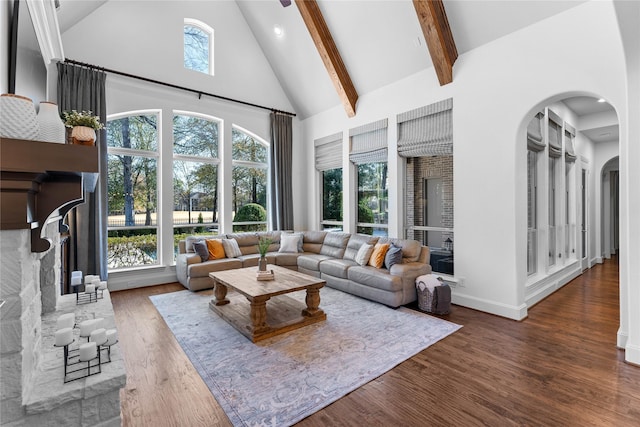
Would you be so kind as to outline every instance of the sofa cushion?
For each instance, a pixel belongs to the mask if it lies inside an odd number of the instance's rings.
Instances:
[[[384,264],[386,269],[390,270],[393,265],[400,263],[402,263],[402,249],[392,243],[385,256],[385,260]]]
[[[304,231],[303,234],[303,252],[309,252],[318,254],[320,251],[324,240],[327,233],[326,231]]]
[[[331,276],[346,279],[348,278],[347,271],[350,267],[358,265],[355,261],[343,259],[328,259],[323,261],[319,264],[319,268],[321,273],[331,275]]]
[[[241,260],[243,268],[249,267],[258,266],[260,257],[260,253],[255,253],[257,254],[252,254],[242,255],[237,258]],[[275,264],[275,260],[277,253],[275,252],[270,252],[265,255],[268,264]]]
[[[402,249],[403,262],[413,262],[418,261],[421,251],[422,244],[416,240],[398,239],[386,237],[381,237],[378,242],[381,243],[392,243],[396,246],[401,247]]]
[[[221,239],[208,239],[205,240],[208,251],[208,260],[222,259],[226,257],[226,254]],[[195,243],[194,246],[195,248]]]
[[[205,261],[209,259],[209,253],[206,241],[202,240],[197,240],[199,241],[194,241],[192,242],[192,246],[196,254],[200,256],[201,260],[201,261]]]
[[[258,253],[257,247],[259,239],[259,235],[254,232],[247,232],[245,233],[236,233],[227,235],[227,238],[235,240],[237,243],[240,251],[242,255]]]
[[[229,270],[232,269],[242,268],[242,262],[238,259],[225,258],[218,260],[207,261],[200,263],[193,264],[188,266],[188,275],[190,278],[199,277],[208,277],[209,272]]]
[[[271,243],[268,248],[268,252],[278,252],[281,243],[281,239],[282,231],[268,231],[266,232],[257,232],[258,239],[265,237],[271,240]]]
[[[362,245],[366,243],[373,245],[378,242],[378,237],[362,234],[354,234],[350,236],[343,258],[346,259],[355,261],[358,252]]]
[[[302,244],[302,234],[283,234],[281,237],[280,247],[278,252],[285,253],[297,253],[300,251],[299,249]]]
[[[370,266],[363,267],[359,266],[354,266],[349,268],[347,272],[349,280],[365,285],[383,290],[392,292],[401,291],[403,286],[401,276],[391,275],[388,270],[375,268]]]
[[[369,260],[368,265],[379,269],[383,267],[386,253],[388,251],[390,244],[388,243],[377,243],[374,247],[373,252]]]
[[[203,240],[215,238],[221,238],[225,236],[213,236],[215,235],[200,236],[190,235],[192,236],[187,236],[185,239],[185,253],[195,253],[195,251],[193,247],[193,242]]]
[[[279,266],[290,267],[297,267],[297,263],[298,257],[303,254],[297,253],[284,253],[278,252],[275,257],[275,264]]]
[[[331,232],[326,235],[320,250],[320,255],[326,255],[333,258],[343,258],[349,239],[351,235],[348,233]]]
[[[365,266],[367,265],[372,253],[373,253],[374,245],[366,243],[364,243],[360,248],[357,253],[355,258],[355,262],[361,266]]]
[[[331,259],[333,258],[327,255],[315,254],[311,254],[307,255],[302,255],[298,257],[297,262],[298,267],[301,267],[313,271],[319,271],[319,264],[325,260]]]
[[[233,239],[222,239],[222,242],[227,259],[228,258],[236,258],[242,255],[237,240],[232,238]]]

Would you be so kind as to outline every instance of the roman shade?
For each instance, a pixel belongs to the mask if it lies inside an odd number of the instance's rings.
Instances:
[[[549,157],[561,157],[562,153],[561,139],[562,131],[562,125],[556,122],[549,118],[548,125],[548,137]]]
[[[545,150],[545,145],[543,141],[542,130],[542,124],[544,115],[541,113],[537,113],[533,119],[529,123],[527,127],[527,145],[529,150],[537,152]]]
[[[565,162],[575,162],[577,158],[574,147],[575,129],[567,124],[565,124]]]
[[[324,171],[333,169],[342,168],[342,140],[343,134],[340,132],[338,133],[321,138],[314,141],[315,151],[315,166],[318,171]]]
[[[351,147],[349,159],[355,164],[359,164],[381,162],[387,162],[388,158],[387,139],[387,131],[388,121],[386,118],[381,120],[358,127],[350,130],[349,134],[351,142]]]
[[[397,115],[398,129],[398,154],[402,157],[415,157],[445,155],[453,155],[453,134],[452,117],[453,99],[449,98],[435,103],[412,110]]]

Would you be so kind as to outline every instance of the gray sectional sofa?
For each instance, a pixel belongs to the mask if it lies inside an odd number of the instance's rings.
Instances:
[[[212,288],[215,284],[209,276],[210,272],[254,266],[258,265],[259,255],[257,247],[260,236],[268,236],[272,241],[267,256],[268,263],[295,270],[326,280],[328,286],[393,307],[407,304],[416,300],[415,278],[431,272],[429,248],[421,245],[418,241],[338,232],[314,231],[299,232],[302,236],[302,250],[296,253],[279,251],[282,231],[271,232],[251,232],[212,236],[190,236],[179,242],[179,251],[176,262],[176,269],[178,280],[183,286],[193,291]],[[356,255],[363,243],[391,243],[402,248],[402,262],[391,266],[389,270],[368,265],[362,266],[356,262]],[[242,254],[238,257],[202,261],[199,255],[194,251],[193,242],[204,238],[235,239]]]

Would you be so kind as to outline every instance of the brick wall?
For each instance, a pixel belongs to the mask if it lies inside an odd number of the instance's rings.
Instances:
[[[435,156],[431,157],[415,157],[407,160],[406,226],[425,226],[424,221],[424,180],[428,178],[441,178],[443,187],[442,214],[442,227],[453,228],[454,224],[453,173],[453,156]],[[409,231],[407,237],[418,240],[426,244],[424,237],[424,232],[420,231],[413,232]],[[442,245],[447,238],[453,239],[453,233],[442,233]]]

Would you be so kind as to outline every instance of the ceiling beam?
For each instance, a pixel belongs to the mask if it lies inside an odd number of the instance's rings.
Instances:
[[[349,117],[354,117],[356,113],[356,103],[358,99],[358,95],[347,70],[343,62],[317,3],[315,0],[295,0],[296,4],[326,68],[345,109]]]
[[[458,56],[457,49],[455,45],[442,0],[412,0],[430,53],[441,87],[453,81],[453,65]]]

